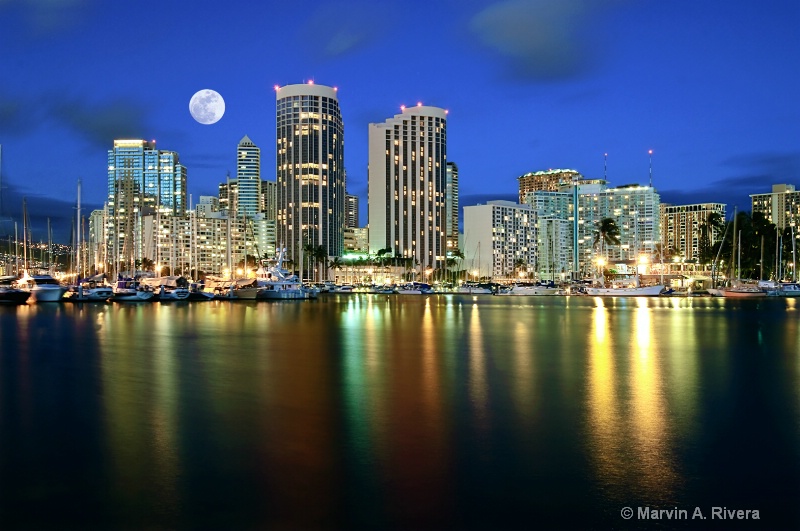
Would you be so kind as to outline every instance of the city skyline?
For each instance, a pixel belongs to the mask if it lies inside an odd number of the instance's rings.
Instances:
[[[72,216],[78,178],[82,180],[84,209],[99,208],[104,198],[102,157],[116,138],[143,138],[180,154],[195,204],[200,195],[214,195],[227,173],[236,174],[235,144],[246,135],[262,150],[262,179],[275,180],[274,87],[309,81],[337,87],[347,138],[347,190],[366,204],[368,126],[419,102],[449,110],[448,159],[459,164],[460,207],[517,196],[517,178],[525,173],[552,168],[573,168],[588,178],[606,177],[615,185],[647,182],[651,148],[654,184],[665,204],[717,202],[749,210],[749,194],[768,193],[774,183],[796,183],[800,172],[800,112],[793,94],[799,74],[784,61],[800,52],[800,38],[792,30],[800,19],[800,7],[786,0],[759,7],[747,2],[726,3],[724,13],[710,4],[607,1],[572,2],[524,1],[380,5],[350,1],[334,4],[302,3],[303,22],[288,25],[295,7],[249,7],[242,19],[237,1],[217,10],[213,26],[204,16],[203,1],[191,12],[160,4],[159,17],[182,21],[177,31],[162,30],[141,12],[129,13],[121,6],[102,6],[96,1],[36,4],[9,0],[0,4],[0,68],[8,73],[0,83],[0,142],[3,146],[3,210],[18,217],[24,195],[32,216],[53,215]],[[189,97],[204,87],[216,90],[226,99],[226,115],[215,125],[200,125],[188,114]],[[300,42],[292,54],[276,53],[291,40]],[[139,78],[113,74],[117,70],[143,72]],[[415,22],[408,34],[403,30],[409,17]],[[366,223],[366,208],[361,209],[361,224]],[[531,31],[515,32],[516,23]]]

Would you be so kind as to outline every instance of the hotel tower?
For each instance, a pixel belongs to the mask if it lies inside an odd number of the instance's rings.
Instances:
[[[370,254],[388,248],[397,256],[415,259],[422,269],[444,267],[446,256],[446,110],[435,107],[419,105],[402,109],[402,113],[381,123],[369,124],[368,216]]]
[[[344,245],[345,206],[345,185],[343,124],[335,88],[309,83],[276,87],[277,113],[277,144],[276,149],[277,183],[277,232],[278,246],[287,248],[287,258],[294,260],[294,267],[299,269],[302,247],[308,244],[325,248],[329,256],[342,256]]]

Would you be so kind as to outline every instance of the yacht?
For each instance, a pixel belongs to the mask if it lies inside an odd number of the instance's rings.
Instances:
[[[553,283],[547,284],[525,284],[520,283],[501,289],[496,292],[496,295],[505,296],[548,296],[557,295],[562,292],[559,287]]]
[[[156,295],[152,290],[140,285],[139,281],[127,279],[122,280],[118,280],[112,289],[114,294],[112,298],[113,302],[145,302],[152,301]]]
[[[413,282],[405,285],[398,286],[396,292],[399,294],[413,294],[417,295],[422,294],[431,294],[435,292],[430,285],[426,283]]]
[[[112,287],[100,282],[93,280],[85,280],[80,282],[75,286],[71,286],[65,295],[64,300],[72,302],[104,302],[112,298],[114,294]]]
[[[660,284],[651,286],[637,286],[623,287],[619,286],[605,287],[585,287],[585,293],[590,296],[604,296],[623,297],[646,296],[659,296],[664,289],[663,285]]]
[[[14,287],[13,283],[16,281],[16,277],[12,276],[7,276],[3,277],[0,277],[0,304],[4,305],[19,304],[25,304],[32,294],[28,291],[22,290]]]
[[[268,300],[299,300],[317,298],[318,292],[316,289],[303,287],[297,276],[282,267],[285,248],[282,248],[274,264],[270,266],[262,263],[256,273],[258,288],[257,298]]]
[[[38,275],[29,275],[27,270],[21,279],[17,280],[18,288],[31,293],[30,300],[34,302],[59,302],[67,290],[67,288],[59,283],[56,279],[51,276],[46,274]]]
[[[466,282],[455,289],[454,293],[461,294],[492,294],[493,292],[492,286],[489,284],[478,283],[472,282]]]

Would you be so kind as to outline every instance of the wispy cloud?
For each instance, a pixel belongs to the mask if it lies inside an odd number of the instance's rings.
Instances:
[[[507,0],[492,5],[475,15],[471,21],[470,28],[482,43],[505,59],[506,75],[513,79],[528,81],[551,81],[572,78],[583,74],[591,64],[597,43],[590,42],[584,29],[589,18],[610,7],[620,4],[620,0]]]
[[[380,34],[380,28],[390,27],[388,3],[380,2],[355,1],[357,2],[330,2],[322,4],[313,15],[308,25],[301,29],[301,38],[306,41],[310,40],[310,52],[322,60],[336,58],[357,52],[375,42]]]
[[[102,103],[89,102],[78,98],[71,99],[61,98],[52,100],[49,109],[50,116],[82,136],[91,143],[97,146],[106,147],[112,144],[113,139],[124,137],[143,138],[147,137],[147,129],[144,118],[146,114],[145,107],[127,100],[118,100]]]
[[[6,11],[12,8],[18,9],[22,13],[23,18],[30,28],[32,37],[48,36],[74,26],[81,21],[88,8],[93,4],[95,0],[0,0],[0,17]]]

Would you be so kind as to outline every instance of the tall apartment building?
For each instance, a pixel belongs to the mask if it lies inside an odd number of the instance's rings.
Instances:
[[[237,195],[237,217],[244,217],[253,218],[261,209],[261,171],[260,150],[246,134],[240,141],[237,147],[237,169],[236,178],[238,186]]]
[[[585,179],[571,184],[563,184],[558,192],[537,191],[526,194],[525,203],[532,206],[537,220],[549,219],[569,222],[559,225],[562,235],[565,231],[568,239],[564,240],[560,236],[555,240],[564,241],[569,250],[569,256],[563,255],[556,256],[556,269],[583,276],[590,272],[595,255],[596,226],[604,218],[614,219],[620,231],[620,245],[606,246],[604,254],[610,262],[632,262],[641,254],[655,256],[660,242],[660,197],[652,187],[635,185],[609,188],[604,180],[591,180]],[[540,231],[537,235],[537,245],[550,245],[553,237],[543,239]],[[545,252],[544,248],[536,251]]]
[[[187,195],[186,190],[187,170],[180,162],[177,152],[157,149],[155,143],[137,139],[114,140],[114,146],[108,153],[107,240],[109,244],[108,258],[110,262],[133,264],[136,259],[153,258],[144,254],[143,244],[145,240],[142,230],[142,218],[148,215],[165,216],[182,216],[186,213]]]
[[[458,177],[458,166],[453,162],[447,161],[446,166],[445,212],[446,218],[445,226],[446,238],[446,247],[447,251],[453,251],[458,248],[459,240],[459,212]]]
[[[269,180],[262,180],[261,185],[261,202],[260,211],[264,213],[266,219],[275,221],[277,218],[277,182]]]
[[[556,192],[566,184],[571,184],[577,181],[583,180],[583,176],[575,170],[569,169],[552,169],[542,171],[530,172],[517,178],[519,189],[519,202],[524,203],[526,195],[531,192],[540,191],[549,191]]]
[[[383,123],[369,124],[369,153],[368,200],[369,247],[371,254],[388,247],[397,255],[408,258],[414,258],[421,268],[444,268],[446,258],[446,139],[446,110],[435,107],[419,105],[415,107],[402,108],[402,113],[388,119]]]
[[[661,245],[664,251],[675,250],[681,258],[689,260],[700,258],[701,250],[702,226],[708,223],[709,216],[713,214],[719,214],[724,221],[726,213],[726,205],[719,203],[705,203],[701,204],[679,205],[660,204],[660,212]],[[717,228],[711,231],[708,244],[712,245],[722,237],[722,233]]]
[[[776,225],[778,229],[783,230],[790,226],[797,227],[800,222],[800,191],[796,191],[794,185],[786,184],[778,184],[772,186],[772,192],[764,194],[754,194],[750,195],[752,204],[752,213],[759,212],[763,213],[768,220]]]
[[[329,256],[341,256],[344,248],[345,204],[344,130],[336,88],[308,83],[276,87],[277,129],[276,161],[278,196],[277,228],[278,244],[287,248],[288,257],[298,268],[303,246],[307,244],[325,247]]]
[[[517,273],[516,263],[521,259],[530,270],[537,261],[536,252],[536,238],[533,214],[530,205],[522,205],[507,201],[495,200],[484,205],[464,206],[464,265],[470,276],[479,278],[488,277],[500,278],[513,276]]]
[[[359,226],[359,197],[356,195],[346,194],[346,204],[345,208],[346,212],[345,221],[345,228],[355,228]]]

